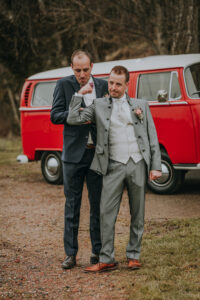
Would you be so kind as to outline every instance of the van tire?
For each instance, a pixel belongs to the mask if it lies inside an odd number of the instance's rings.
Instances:
[[[41,161],[41,167],[42,173],[44,178],[48,183],[57,185],[63,183],[63,171],[61,157],[61,152],[55,152],[45,152],[42,154]]]
[[[183,184],[185,175],[185,171],[176,170],[174,169],[170,159],[167,153],[163,152],[161,153],[162,173],[163,173],[162,177],[157,180],[149,182],[151,181],[148,180],[148,187],[154,192],[158,194],[172,194],[176,192],[180,189]]]

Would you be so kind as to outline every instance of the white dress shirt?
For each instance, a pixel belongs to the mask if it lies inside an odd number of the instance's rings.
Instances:
[[[88,106],[92,104],[94,99],[96,99],[96,91],[93,79],[92,78],[91,76],[88,82],[89,83],[93,83],[93,88],[92,93],[90,93],[83,95],[83,98],[86,106]],[[88,140],[88,144],[93,144],[93,142],[92,137],[90,131],[89,133]]]
[[[92,104],[93,100],[97,98],[96,95],[96,91],[93,79],[92,78],[91,76],[88,82],[89,83],[93,83],[93,88],[92,93],[85,94],[83,97],[84,99],[85,105],[88,106]]]

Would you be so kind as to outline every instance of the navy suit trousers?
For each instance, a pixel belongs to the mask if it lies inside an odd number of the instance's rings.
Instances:
[[[90,201],[90,235],[92,247],[92,252],[95,254],[99,254],[101,248],[100,229],[100,202],[102,186],[102,177],[93,171],[89,169],[93,158],[95,149],[86,149],[84,155],[79,163],[73,163],[63,162],[64,193],[66,198],[65,207],[64,232],[64,245],[65,251],[68,256],[76,256],[78,249],[78,232],[80,215],[80,211],[82,195],[83,186],[85,179],[87,184],[89,203]]]

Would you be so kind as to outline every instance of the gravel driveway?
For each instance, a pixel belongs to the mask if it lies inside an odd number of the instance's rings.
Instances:
[[[63,186],[53,186],[43,182],[39,163],[30,163],[25,165],[12,164],[0,167],[0,217],[1,235],[0,244],[1,248],[0,256],[1,270],[0,285],[0,299],[7,299],[112,299],[126,299],[123,289],[117,289],[108,274],[101,275],[102,284],[100,284],[99,275],[91,277],[83,272],[83,268],[89,263],[90,245],[88,228],[89,214],[89,205],[87,199],[87,192],[85,186],[82,200],[79,240],[78,266],[72,270],[64,271],[59,267],[64,257],[63,244],[63,217],[64,205]],[[200,172],[187,173],[185,185],[179,194],[162,196],[147,192],[146,203],[146,222],[154,221],[158,222],[172,218],[183,218],[200,217]],[[129,211],[126,191],[123,198],[116,228],[116,240],[120,242],[120,236],[129,232]],[[107,294],[103,293],[105,288],[109,290]]]

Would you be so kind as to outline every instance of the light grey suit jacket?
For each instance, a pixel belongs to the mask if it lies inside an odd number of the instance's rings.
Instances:
[[[93,161],[91,165],[91,169],[100,174],[105,175],[107,174],[108,165],[109,161],[109,132],[110,120],[112,109],[112,99],[107,97],[96,99],[94,100],[93,104],[81,111],[79,110],[81,106],[82,98],[81,96],[73,96],[69,108],[69,113],[67,119],[67,123],[70,125],[78,125],[83,124],[88,121],[96,122],[97,132],[97,140],[95,153]],[[127,100],[130,106],[131,114],[136,135],[139,147],[142,155],[146,163],[148,171],[153,170],[161,170],[161,158],[159,145],[156,130],[149,107],[147,101],[138,99],[129,98],[127,94]],[[142,123],[139,119],[133,110],[139,107],[142,109],[144,116]]]

